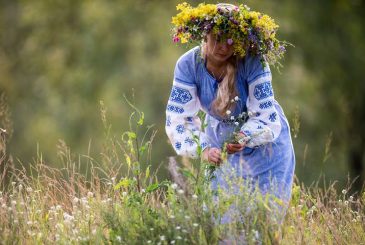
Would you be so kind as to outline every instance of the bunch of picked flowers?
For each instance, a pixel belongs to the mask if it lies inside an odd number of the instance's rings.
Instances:
[[[200,4],[195,8],[185,2],[177,6],[178,14],[171,19],[174,26],[173,31],[173,42],[190,43],[197,41],[201,42],[209,32],[216,35],[219,41],[225,41],[234,47],[234,54],[243,58],[247,53],[260,56],[263,63],[266,61],[270,64],[275,65],[284,54],[289,43],[283,41],[279,41],[276,37],[276,32],[279,26],[275,23],[273,19],[267,15],[255,11],[251,11],[250,8],[245,5],[236,6],[228,4]]]

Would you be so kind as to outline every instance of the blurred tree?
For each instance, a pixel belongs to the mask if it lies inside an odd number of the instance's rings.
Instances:
[[[365,1],[357,0],[350,1],[342,0],[328,0],[326,1],[296,1],[296,6],[292,8],[294,30],[290,39],[301,49],[296,49],[296,54],[302,56],[306,67],[317,77],[320,84],[321,104],[318,108],[323,115],[317,119],[319,124],[324,128],[333,130],[333,138],[335,146],[345,146],[349,167],[352,179],[359,176],[355,186],[358,190],[364,184],[365,152],[365,131],[363,127],[365,120],[365,85],[363,75],[363,71],[365,64],[365,17]],[[336,161],[331,161],[331,164],[336,165]]]

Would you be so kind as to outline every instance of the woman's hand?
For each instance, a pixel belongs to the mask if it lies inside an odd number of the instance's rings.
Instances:
[[[229,154],[233,154],[235,153],[243,150],[245,146],[245,143],[240,144],[236,143],[230,143],[226,145],[227,153]]]
[[[220,165],[222,162],[221,154],[221,150],[213,147],[214,148],[207,148],[203,151],[202,156],[203,160],[208,162],[213,163],[217,165]]]
[[[226,149],[228,154],[233,154],[235,153],[243,150],[246,144],[246,142],[244,141],[241,143],[237,143],[241,141],[240,140],[245,138],[247,136],[244,133],[240,132],[238,134],[237,132],[236,138],[235,136],[237,142],[233,143],[229,143],[226,145]]]

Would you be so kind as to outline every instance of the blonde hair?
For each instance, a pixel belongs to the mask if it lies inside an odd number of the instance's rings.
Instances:
[[[218,83],[218,88],[216,97],[213,101],[211,107],[215,113],[222,117],[226,117],[228,110],[232,111],[235,107],[235,104],[230,101],[238,95],[236,85],[236,74],[238,61],[238,57],[234,56],[229,58],[226,67],[226,74],[221,82]],[[203,42],[202,47],[202,58],[206,59],[207,50],[206,44],[207,43]]]

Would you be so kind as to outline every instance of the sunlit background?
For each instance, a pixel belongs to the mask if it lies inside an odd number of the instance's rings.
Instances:
[[[157,169],[160,165],[159,177],[167,178],[167,157],[175,154],[165,134],[165,108],[170,92],[175,62],[189,47],[173,44],[171,36],[171,17],[177,13],[175,6],[181,1],[151,0],[133,0],[114,1],[94,0],[14,1],[0,2],[0,87],[2,105],[8,104],[8,113],[0,112],[0,127],[8,130],[9,150],[16,164],[29,165],[40,154],[46,164],[56,167],[61,166],[56,147],[61,139],[65,141],[76,158],[80,155],[89,155],[98,160],[106,133],[100,115],[100,101],[104,102],[107,112],[107,118],[112,126],[110,132],[118,138],[128,127],[128,120],[131,110],[124,96],[145,114],[145,123],[158,131],[153,144],[152,168]],[[360,0],[345,0],[301,1],[297,0],[271,1],[250,1],[231,3],[246,4],[254,9],[272,16],[279,25],[278,38],[292,43],[295,47],[289,47],[280,72],[272,68],[275,97],[282,106],[293,129],[292,135],[297,159],[296,175],[300,181],[308,185],[316,181],[326,185],[336,180],[340,188],[356,177],[355,188],[359,189],[364,182],[365,124],[364,78],[365,56],[365,2]],[[189,1],[193,6],[198,1]]]

